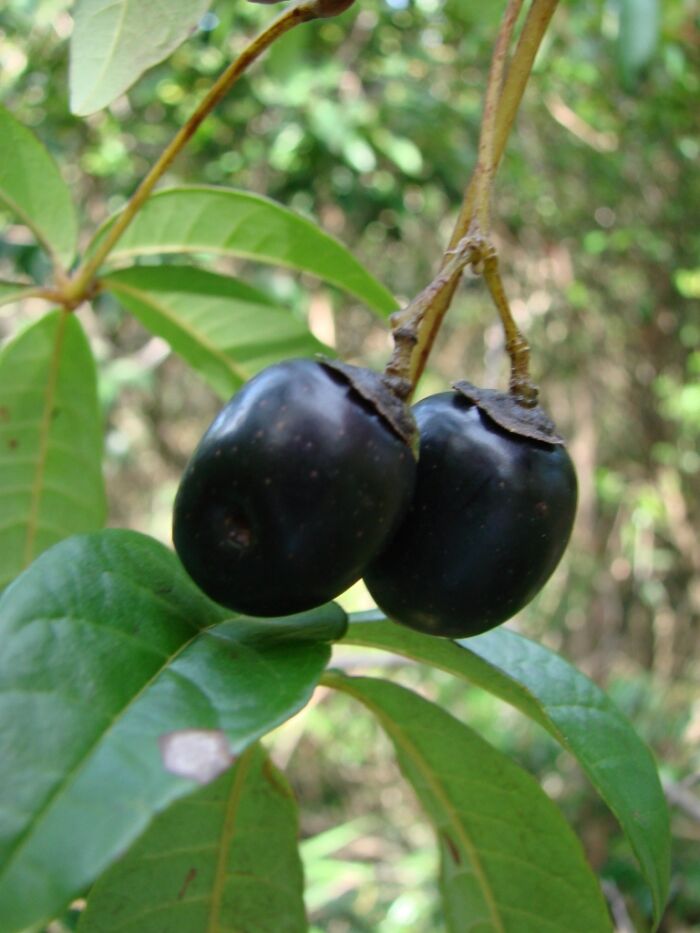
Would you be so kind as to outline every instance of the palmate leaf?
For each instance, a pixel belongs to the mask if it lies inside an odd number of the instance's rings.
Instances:
[[[612,928],[603,896],[574,833],[534,779],[447,712],[400,686],[383,681],[329,673],[324,676],[324,684],[343,691],[360,701],[372,712],[394,745],[399,765],[436,830],[439,839],[442,865],[441,881],[445,922],[450,933],[462,933],[467,930],[487,933],[610,933]]]
[[[71,534],[99,529],[103,523],[106,506],[101,464],[103,436],[97,393],[95,361],[78,319],[72,314],[55,310],[8,342],[0,353],[0,590],[42,551]]]
[[[237,256],[283,266],[313,275],[355,296],[378,314],[387,314],[396,309],[396,301],[387,289],[366,270],[342,244],[308,220],[267,198],[238,190],[207,186],[187,186],[163,190],[149,198],[110,254],[109,263],[122,263],[138,256],[175,253]],[[88,254],[93,251],[114,221],[113,216],[100,228],[88,249]]]
[[[346,634],[345,643],[391,651],[457,675],[503,699],[543,726],[563,747],[573,754],[606,804],[616,816],[637,857],[652,894],[656,921],[660,918],[668,894],[670,855],[669,817],[665,799],[652,754],[613,704],[594,683],[549,649],[504,628],[458,642],[429,636],[386,621],[379,612],[356,615]]]
[[[237,280],[195,268],[179,266],[141,266],[113,273],[103,280],[105,286],[150,331],[165,339],[211,386],[222,398],[227,398],[251,376],[269,364],[291,356],[307,356],[327,349],[311,335],[304,323],[282,308],[273,305],[265,295]]]
[[[163,60],[191,34],[202,15],[210,5],[210,0],[171,0],[143,3],[132,0],[77,0],[73,11],[74,25],[70,46],[70,67],[69,78],[71,111],[79,115],[85,115],[105,107],[134,83],[144,71]]]
[[[22,223],[29,227],[39,242],[54,260],[69,265],[75,254],[77,238],[77,218],[69,191],[54,160],[32,132],[21,124],[4,108],[0,106],[0,208],[5,208]]]
[[[346,616],[334,605],[280,620],[237,619],[203,596],[187,578],[174,554],[152,539],[134,532],[112,530],[68,539],[43,554],[0,598],[0,787],[0,911],[3,933],[13,933],[47,920],[90,883],[135,841],[158,811],[220,773],[247,746],[295,713],[307,702],[330,656],[326,641],[342,636]]]
[[[158,933],[174,929],[181,933],[200,933],[207,930],[249,930],[258,933],[303,933],[307,928],[303,899],[304,881],[298,846],[298,817],[295,799],[283,775],[274,766],[258,742],[243,753],[236,765],[212,784],[174,804],[154,822],[123,859],[106,872],[92,889],[78,928],[81,933]]]

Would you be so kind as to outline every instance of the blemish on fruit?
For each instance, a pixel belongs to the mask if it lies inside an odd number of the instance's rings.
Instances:
[[[238,512],[233,512],[228,514],[224,518],[224,532],[226,536],[227,543],[237,549],[245,549],[249,547],[252,541],[252,531],[250,525],[242,514]]]

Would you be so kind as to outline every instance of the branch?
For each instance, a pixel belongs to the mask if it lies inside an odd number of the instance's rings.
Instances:
[[[98,270],[143,205],[162,176],[207,116],[224,97],[252,63],[276,40],[296,26],[316,18],[334,15],[349,6],[352,0],[302,0],[298,4],[286,10],[249,43],[240,55],[221,75],[145,176],[128,203],[95,252],[77,271],[67,286],[61,289],[66,304],[75,307],[85,297]]]

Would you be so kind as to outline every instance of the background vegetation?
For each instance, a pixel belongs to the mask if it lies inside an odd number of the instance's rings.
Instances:
[[[700,7],[696,0],[667,0],[656,22],[653,2],[562,3],[544,46],[498,180],[496,236],[514,310],[533,347],[534,368],[545,401],[569,442],[580,480],[580,504],[574,540],[562,567],[535,603],[511,624],[560,651],[609,691],[655,750],[674,810],[674,887],[664,930],[700,930],[700,651],[700,313],[700,257],[697,99],[700,88]],[[203,126],[171,172],[168,182],[225,183],[271,196],[316,220],[347,244],[396,295],[408,300],[430,279],[447,237],[475,156],[482,90],[500,5],[467,0],[361,0],[340,19],[298,29],[276,45]],[[343,696],[326,704],[320,691],[315,706],[280,733],[272,747],[301,797],[311,917],[322,931],[438,931],[431,838],[373,722],[351,714]],[[0,13],[0,98],[57,156],[87,215],[96,225],[120,205],[216,75],[271,11],[230,0],[215,1],[191,40],[111,107],[82,121],[69,115],[67,101],[67,41],[72,25],[65,0],[8,0]],[[101,357],[112,524],[145,530],[168,541],[172,495],[184,464],[218,401],[158,339],[150,338],[110,299],[80,312]],[[614,822],[556,746],[514,712],[435,673],[400,664],[395,677],[446,705],[536,774],[573,822],[593,862],[606,878],[620,929],[645,929],[649,912],[633,860],[621,845]],[[390,345],[385,331],[365,309],[311,280],[251,266],[247,277],[309,319],[315,333],[348,360],[383,365]],[[457,378],[503,386],[506,372],[499,325],[480,282],[462,287],[442,334],[420,394],[444,388]],[[0,246],[0,277],[12,264],[31,272],[45,259],[12,225]],[[43,309],[27,303],[0,310],[0,338]],[[338,663],[367,668],[374,660],[346,649]],[[357,588],[346,597],[354,609],[370,604]]]

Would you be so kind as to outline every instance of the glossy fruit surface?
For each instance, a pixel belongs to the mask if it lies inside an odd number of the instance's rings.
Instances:
[[[508,619],[536,595],[558,564],[569,538],[576,508],[577,486],[573,465],[564,447],[519,436],[498,426],[473,403],[451,391],[424,399],[413,408],[421,439],[415,494],[405,518],[385,550],[370,565],[363,578],[380,608],[392,619],[425,632],[450,637],[464,637],[486,631]]]
[[[302,611],[332,599],[359,578],[369,560],[388,539],[409,503],[415,477],[415,459],[410,449],[369,402],[361,397],[343,376],[322,363],[301,359],[273,365],[253,378],[225,406],[205,434],[184,472],[174,506],[173,542],[185,569],[207,595],[233,610],[251,615],[272,616]]]

